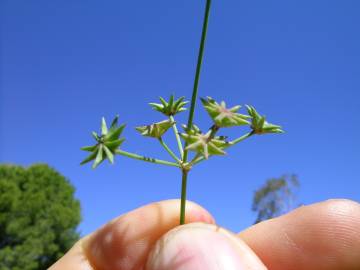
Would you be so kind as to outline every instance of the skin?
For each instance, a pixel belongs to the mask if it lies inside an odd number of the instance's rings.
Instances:
[[[232,233],[215,225],[213,217],[203,208],[188,201],[186,215],[188,225],[178,226],[180,200],[172,200],[155,203],[142,207],[113,220],[96,231],[77,242],[67,254],[52,266],[50,270],[70,269],[79,270],[146,270],[150,269],[165,270],[176,269],[168,265],[164,268],[163,263],[159,263],[163,246],[167,244],[166,251],[171,249],[171,245],[181,244],[181,240],[175,240],[193,235],[193,245],[206,243],[207,239],[214,236],[222,241],[225,239],[236,251],[234,256],[244,265],[243,269],[300,270],[304,269],[309,270],[315,269],[330,270],[334,269],[349,270],[360,269],[360,204],[347,200],[331,200],[307,206],[303,206],[283,216],[259,223],[238,234]],[[197,241],[199,235],[206,235],[205,241]],[[183,244],[182,253],[186,249]],[[181,269],[196,269],[190,267]],[[162,255],[166,261],[167,256]]]

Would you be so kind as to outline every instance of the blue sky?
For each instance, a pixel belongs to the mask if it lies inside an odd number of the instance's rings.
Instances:
[[[172,93],[190,98],[193,80],[204,5],[204,1],[44,1],[1,1],[0,110],[0,162],[28,165],[37,162],[46,162],[70,179],[82,204],[83,220],[80,229],[83,234],[88,233],[115,216],[149,202],[180,197],[180,173],[175,169],[117,157],[115,167],[107,164],[94,171],[88,166],[80,168],[79,163],[86,155],[78,149],[93,142],[89,132],[99,129],[101,116],[111,119],[117,113],[126,124],[124,150],[136,152],[168,159],[156,141],[139,136],[134,130],[135,126],[161,120],[162,116],[151,110],[147,103]],[[360,179],[359,175],[360,151],[360,70],[359,1],[263,1],[213,0],[205,57],[199,91],[201,96],[209,95],[219,100],[224,99],[229,105],[252,104],[272,122],[281,124],[287,132],[282,135],[256,136],[228,151],[227,157],[215,157],[195,168],[189,176],[188,197],[204,206],[213,213],[219,224],[237,231],[253,223],[255,216],[250,210],[253,192],[269,178],[289,173],[297,174],[301,183],[298,201],[306,204],[331,198],[347,198],[360,201]],[[195,120],[205,130],[211,123],[203,108],[198,105]],[[229,131],[233,135],[245,133],[244,127]],[[177,121],[185,123],[187,116],[184,112]],[[170,136],[165,139],[176,150]]]

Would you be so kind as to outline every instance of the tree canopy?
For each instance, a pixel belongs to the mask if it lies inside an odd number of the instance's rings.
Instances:
[[[252,210],[257,213],[257,217],[255,223],[275,217],[285,213],[291,210],[294,206],[295,192],[299,185],[298,179],[296,175],[285,175],[278,178],[274,178],[267,180],[265,184],[256,191],[253,199]]]
[[[26,168],[20,166],[6,165],[0,165],[0,270],[31,270],[46,269],[66,252],[79,237],[76,228],[81,219],[79,201],[74,198],[74,189],[67,179],[55,170],[44,164],[37,164]]]

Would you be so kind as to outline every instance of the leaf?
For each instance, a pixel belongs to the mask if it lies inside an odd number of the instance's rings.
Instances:
[[[212,142],[211,141],[208,143],[209,149],[209,153],[213,155],[224,155],[227,153],[224,151]]]
[[[97,155],[97,151],[96,151],[92,153],[79,164],[82,165],[83,165],[95,159],[96,155]]]
[[[81,147],[81,150],[86,151],[92,152],[93,151],[97,148],[97,145],[93,145],[95,146],[87,146]]]
[[[153,103],[149,103],[150,106],[154,109],[160,112],[162,111],[163,107],[161,104]]]
[[[118,124],[119,115],[116,115],[111,124],[110,129],[110,130],[116,128]]]
[[[229,109],[230,111],[235,113],[242,107],[239,105],[237,105]]]
[[[95,161],[92,167],[93,167],[94,170],[103,160],[103,146],[104,145],[100,144],[99,149],[98,149]]]
[[[125,124],[122,125],[117,128],[115,128],[111,130],[110,131],[105,137],[105,140],[111,141],[117,139],[118,139],[122,132],[125,127]]]
[[[107,147],[108,148],[112,151],[114,152],[122,143],[125,139],[123,138],[120,139],[112,141],[109,141],[104,143]]]
[[[94,131],[93,130],[92,135],[97,142],[98,140],[99,142],[100,138],[96,132]]]
[[[159,97],[159,98],[161,102],[164,107],[167,107],[168,103],[161,97]]]
[[[171,95],[168,103],[168,107],[170,107],[170,109],[173,105],[174,99],[174,95]]]
[[[102,135],[106,135],[108,132],[108,130],[106,122],[104,117],[102,117],[101,132]]]
[[[178,109],[181,103],[184,99],[186,97],[183,96],[181,97],[176,101],[175,100],[174,106],[177,110]],[[184,105],[187,103],[186,101]]]
[[[258,123],[258,124],[260,127],[264,127],[265,121],[265,117],[261,117]]]
[[[111,164],[115,163],[114,162],[114,157],[112,153],[106,146],[105,144],[103,147],[106,155]]]

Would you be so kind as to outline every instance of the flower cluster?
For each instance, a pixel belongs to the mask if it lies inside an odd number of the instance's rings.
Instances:
[[[223,100],[219,105],[215,100],[210,97],[205,98],[201,98],[202,103],[205,109],[208,113],[214,122],[218,127],[228,127],[245,125],[249,125],[247,119],[251,118],[249,116],[237,113],[237,111],[241,108],[240,104],[231,108],[226,108],[226,104]]]
[[[212,135],[212,131],[211,129],[205,134],[202,133],[199,128],[194,124],[190,130],[187,129],[186,125],[183,125],[183,130],[184,128],[185,133],[180,133],[180,135],[188,145],[185,149],[196,152],[203,155],[207,160],[210,155],[223,155],[227,154],[223,150],[229,143],[225,141],[223,137],[215,136]]]
[[[164,133],[175,124],[175,122],[170,120],[165,120],[160,122],[159,122],[148,125],[136,127],[137,132],[138,131],[144,136],[156,138],[161,138]]]
[[[105,119],[106,118],[102,118],[101,129],[101,136],[95,132],[91,132],[93,136],[96,141],[96,144],[92,146],[86,146],[81,148],[81,150],[87,151],[92,153],[88,157],[81,162],[81,165],[89,162],[95,160],[93,164],[93,168],[95,168],[107,158],[112,164],[114,161],[114,156],[117,149],[118,149],[125,139],[120,137],[125,125],[118,125],[118,116],[116,116],[111,124],[110,129],[108,129]]]
[[[281,126],[272,124],[267,122],[265,118],[265,116],[261,116],[255,109],[253,106],[251,106],[247,105],[246,108],[247,106],[248,113],[251,118],[251,127],[255,135],[256,134],[276,133],[281,133],[285,132],[281,129]]]
[[[150,106],[157,111],[158,111],[167,116],[172,116],[177,114],[186,110],[187,109],[183,107],[189,102],[185,101],[184,102],[185,97],[180,97],[179,99],[175,100],[174,99],[174,95],[171,95],[168,103],[161,97],[159,97],[161,104],[157,103],[149,103]]]
[[[211,128],[205,134],[193,123],[189,129],[186,125],[182,125],[184,132],[179,133],[173,116],[187,109],[184,107],[188,102],[182,97],[176,100],[172,94],[167,102],[160,96],[161,104],[155,103],[149,103],[155,110],[167,116],[169,119],[147,125],[136,127],[136,129],[141,135],[158,139],[162,145],[173,158],[180,167],[183,163],[182,158],[183,154],[183,150],[196,152],[196,157],[208,159],[211,155],[226,155],[224,149],[234,145],[255,134],[282,133],[283,131],[280,126],[269,123],[265,120],[265,116],[260,115],[253,106],[246,105],[248,115],[238,113],[241,107],[240,104],[227,109],[225,101],[218,103],[212,97],[201,98],[203,106],[213,121]],[[96,141],[96,145],[80,148],[91,153],[81,164],[94,160],[93,167],[94,168],[107,158],[112,164],[114,159],[114,154],[121,154],[144,160],[146,159],[118,149],[125,139],[120,137],[125,125],[118,126],[118,116],[116,116],[108,130],[104,117],[102,120],[101,131],[101,136],[94,132],[92,133]],[[234,127],[236,126],[248,126],[251,130],[244,135],[232,141],[227,141],[227,137],[223,136],[217,136],[217,132],[222,128]],[[180,158],[167,146],[162,137],[173,126],[180,153]],[[181,139],[185,142],[185,150],[183,147]]]

